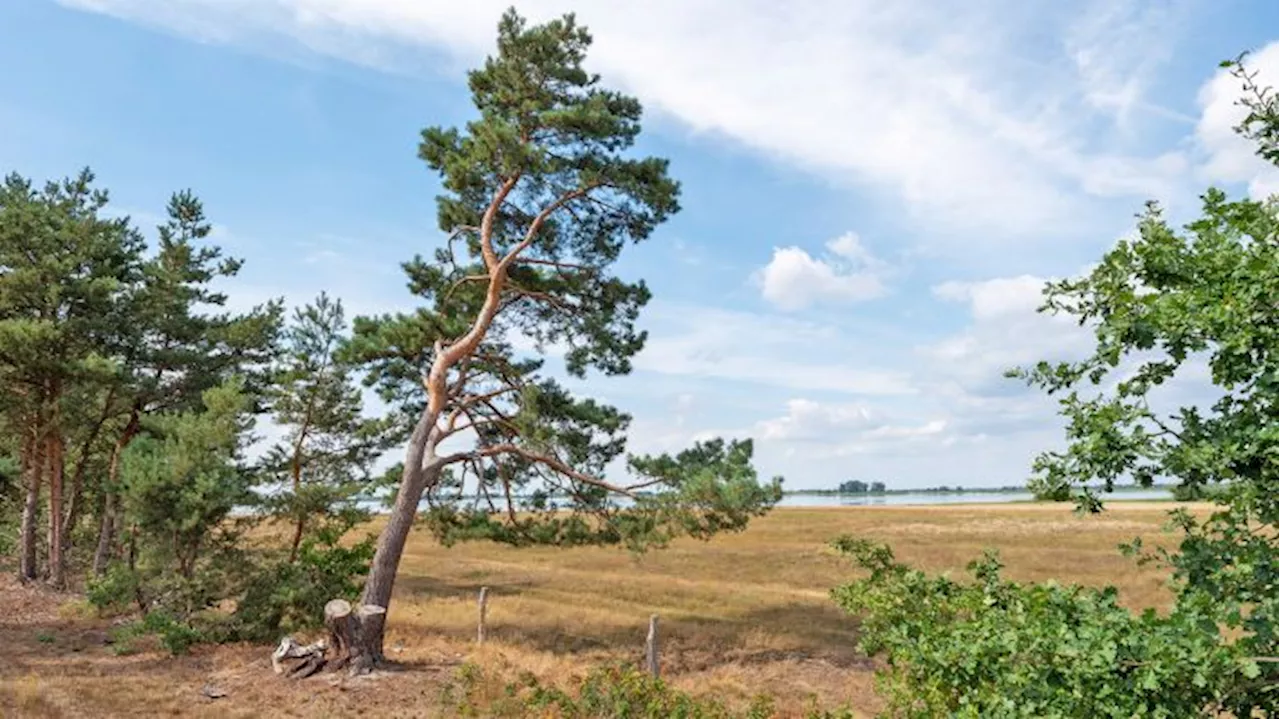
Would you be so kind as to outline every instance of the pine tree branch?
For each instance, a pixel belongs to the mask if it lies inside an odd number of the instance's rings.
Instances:
[[[442,466],[464,461],[508,455],[516,456],[531,462],[545,466],[559,474],[581,483],[598,487],[614,493],[636,499],[636,491],[666,481],[660,478],[629,485],[618,485],[577,471],[556,457],[531,451],[510,443],[504,443],[457,453],[443,457],[438,460]]]
[[[517,263],[524,264],[528,264],[551,267],[560,270],[567,270],[596,273],[597,268],[585,265],[533,258],[527,258],[521,257],[516,260]]]

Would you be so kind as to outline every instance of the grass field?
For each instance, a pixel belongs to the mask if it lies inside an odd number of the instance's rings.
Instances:
[[[1011,578],[1116,585],[1129,607],[1165,606],[1169,599],[1159,569],[1138,567],[1118,554],[1117,544],[1140,535],[1155,541],[1170,503],[1119,502],[1097,517],[1077,517],[1067,506],[1031,504],[933,507],[778,509],[743,533],[704,542],[683,541],[638,559],[615,549],[515,549],[479,543],[443,549],[424,535],[414,535],[406,551],[389,620],[387,647],[403,670],[359,682],[324,676],[298,682],[283,681],[270,673],[267,648],[246,645],[197,648],[190,656],[172,659],[154,650],[119,658],[103,643],[107,622],[74,612],[73,597],[48,594],[3,580],[0,595],[0,716],[357,716],[437,716],[461,664],[472,661],[495,678],[493,692],[525,670],[551,683],[565,683],[599,662],[640,659],[649,614],[661,616],[664,676],[681,689],[744,704],[761,691],[774,695],[783,717],[799,713],[810,701],[826,707],[846,704],[868,716],[878,707],[872,686],[873,662],[856,651],[857,621],[837,610],[827,598],[828,589],[853,577],[846,561],[827,552],[826,541],[846,532],[890,542],[901,559],[928,569],[958,571],[987,546],[1000,549]],[[489,643],[474,647],[477,590],[489,586]],[[209,681],[227,694],[210,700],[200,692]]]

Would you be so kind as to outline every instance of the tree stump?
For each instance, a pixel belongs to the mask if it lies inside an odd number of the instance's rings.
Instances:
[[[379,654],[379,647],[373,646],[372,637],[365,636],[364,628],[367,618],[385,614],[386,608],[373,605],[362,605],[353,611],[351,604],[345,600],[335,599],[327,603],[324,610],[326,626],[330,631],[329,644],[334,650],[335,656],[331,663],[330,670],[336,670],[347,666],[351,675],[368,673],[372,669]]]
[[[336,599],[327,603],[324,610],[324,620],[329,633],[328,640],[321,640],[309,645],[302,645],[290,636],[284,637],[272,655],[271,661],[274,672],[292,679],[299,679],[311,676],[325,669],[333,672],[347,666],[351,675],[364,674],[372,670],[379,657],[378,647],[373,645],[377,635],[367,637],[364,628],[369,617],[385,615],[386,608],[372,605],[362,605],[355,609],[346,600]],[[334,653],[329,657],[329,650]]]

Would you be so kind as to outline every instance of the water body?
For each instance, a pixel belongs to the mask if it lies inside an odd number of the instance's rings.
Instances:
[[[1029,492],[989,492],[973,491],[961,493],[934,493],[928,492],[875,495],[835,495],[795,494],[785,495],[777,506],[782,507],[813,508],[855,506],[916,506],[1007,503],[1034,501],[1034,496]],[[1167,489],[1133,489],[1103,495],[1104,501],[1129,500],[1168,500],[1173,497]],[[387,511],[379,501],[369,501],[364,504],[365,508],[377,512]],[[631,503],[625,498],[614,499],[620,507]],[[551,504],[561,506],[568,504],[563,500],[552,500]]]
[[[785,507],[893,506],[942,505],[1024,502],[1035,500],[1031,492],[987,492],[975,491],[960,493],[902,493],[879,495],[816,495],[794,494],[784,496],[778,506]],[[1104,501],[1125,500],[1167,500],[1173,497],[1166,489],[1142,489],[1138,490],[1126,490],[1103,495]]]

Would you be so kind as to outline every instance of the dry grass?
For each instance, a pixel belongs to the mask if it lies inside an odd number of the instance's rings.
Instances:
[[[291,684],[271,676],[264,647],[236,646],[197,649],[191,656],[173,660],[153,651],[117,658],[104,643],[105,623],[57,607],[70,599],[10,585],[1,586],[0,646],[9,648],[0,669],[0,716],[357,716],[440,716],[440,698],[456,666],[467,659],[511,677],[527,670],[550,682],[563,682],[601,661],[639,659],[648,615],[661,615],[664,675],[679,688],[739,703],[763,691],[775,695],[787,716],[814,700],[826,707],[846,703],[867,714],[875,710],[870,661],[855,650],[856,623],[829,603],[826,591],[852,576],[847,563],[825,550],[827,540],[846,532],[890,542],[901,559],[929,569],[958,571],[986,547],[1000,548],[1012,578],[1117,585],[1130,607],[1163,606],[1169,601],[1159,570],[1138,568],[1117,553],[1115,545],[1141,534],[1156,541],[1168,504],[1114,503],[1102,516],[1081,518],[1059,505],[1007,505],[893,508],[779,509],[742,534],[703,542],[687,541],[637,559],[616,549],[514,549],[482,543],[444,549],[422,535],[414,537],[407,548],[389,621],[388,648],[406,671],[363,682],[319,678]],[[474,648],[477,590],[490,586],[489,644]],[[207,680],[228,691],[228,697],[211,701],[199,693]]]

